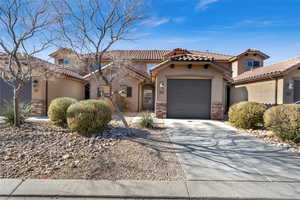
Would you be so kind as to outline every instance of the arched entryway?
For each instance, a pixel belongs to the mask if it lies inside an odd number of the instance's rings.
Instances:
[[[155,93],[154,86],[152,85],[145,85],[143,86],[142,99],[142,103],[143,107],[142,105],[143,110],[153,111],[154,109],[154,91]]]

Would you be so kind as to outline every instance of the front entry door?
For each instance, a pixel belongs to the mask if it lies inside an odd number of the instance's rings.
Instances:
[[[147,85],[143,87],[143,110],[153,111],[154,109],[154,89],[152,85]]]

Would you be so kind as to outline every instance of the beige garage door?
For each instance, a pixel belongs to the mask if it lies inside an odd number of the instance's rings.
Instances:
[[[201,80],[179,79],[169,79],[167,83],[167,118],[188,118],[195,119],[193,118],[202,119],[209,119],[211,111],[211,80]]]

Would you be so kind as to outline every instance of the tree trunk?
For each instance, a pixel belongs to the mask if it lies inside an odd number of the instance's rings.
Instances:
[[[127,130],[129,136],[133,135],[132,134],[132,131],[127,122],[117,103],[113,100],[113,97],[110,98],[110,99],[113,104],[115,108],[115,110],[118,116],[122,121],[124,125]]]
[[[13,104],[14,108],[14,126],[16,127],[20,127],[20,119],[19,106],[20,90],[19,88],[14,88]]]

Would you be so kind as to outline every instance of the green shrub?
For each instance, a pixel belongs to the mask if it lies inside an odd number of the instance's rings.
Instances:
[[[77,102],[77,100],[71,98],[65,97],[61,97],[63,98],[57,98],[53,100],[50,104],[48,111],[48,116],[51,122],[59,126],[63,126],[67,123],[66,116],[67,110],[69,107],[71,105]]]
[[[154,126],[154,120],[150,112],[144,112],[142,115],[142,117],[139,122],[139,123],[142,127],[153,128]]]
[[[249,129],[251,128],[255,128],[261,125],[263,125],[263,117],[264,113],[267,109],[266,105],[254,102],[241,102],[239,103],[234,105],[230,107],[228,117],[229,115],[229,121],[235,126],[239,128]]]
[[[115,110],[114,106],[112,102],[109,98],[105,97],[100,98],[99,100],[103,101],[108,104],[108,105],[113,113],[114,111],[115,113]]]
[[[2,114],[4,117],[4,121],[7,123],[12,124],[10,125],[14,124],[14,107],[12,102],[5,102],[4,108],[4,112],[3,110]],[[30,104],[24,104],[19,107],[20,116],[20,123],[23,124],[28,117],[29,117],[31,112],[31,108]]]
[[[85,100],[72,105],[68,108],[67,113],[67,120],[68,126],[71,130],[76,131],[81,134],[86,136],[90,136],[93,133],[101,132],[106,128],[107,124],[111,121],[111,117],[112,113],[111,109],[107,103],[103,101],[97,100]]]
[[[264,115],[264,119],[265,127],[270,130],[274,132],[277,135],[284,140],[291,140],[299,144],[300,140],[300,105],[296,104],[289,104],[287,105],[281,105],[273,107],[267,110]]]

